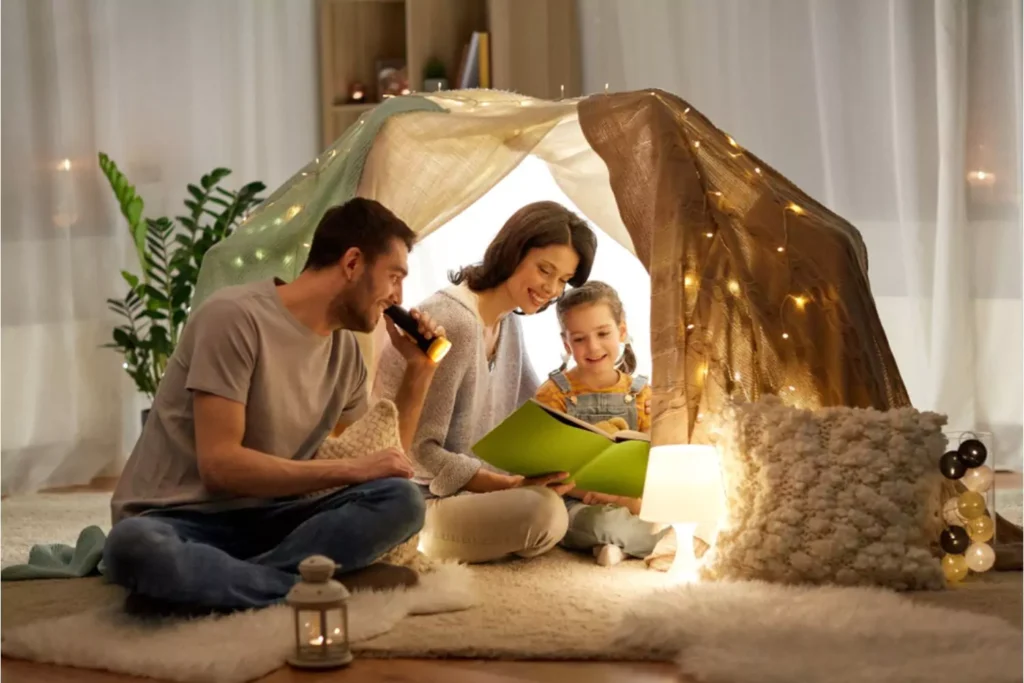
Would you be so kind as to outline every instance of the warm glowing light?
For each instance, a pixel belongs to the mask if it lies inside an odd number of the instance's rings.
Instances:
[[[605,83],[604,86],[605,95],[606,94],[608,94],[609,90],[609,83]]]
[[[735,140],[730,136],[726,135],[727,139],[730,144],[731,145],[738,148],[739,146]]]
[[[311,244],[309,243],[303,243],[303,247],[308,249],[309,248],[311,247]]]
[[[762,173],[762,169],[761,171],[760,167],[755,167],[755,173],[758,173],[756,174],[761,175]]]
[[[713,233],[711,232],[707,232],[706,235],[706,237],[710,239],[711,238],[713,237]]]
[[[776,248],[778,252],[781,253],[785,251],[784,247],[780,246]]]
[[[239,268],[243,266],[244,265],[244,261],[240,256],[236,256],[234,260],[233,259],[233,264],[234,266]]]
[[[700,141],[695,141],[693,144],[694,148],[699,148],[700,146]]]
[[[255,250],[254,255],[256,259],[261,261],[266,258],[266,252],[262,248]]]
[[[731,293],[735,295],[740,292],[740,286],[738,282],[734,280],[730,280],[728,284],[728,288]]]
[[[805,213],[805,210],[797,204],[791,202],[787,207],[787,209],[798,215],[801,215]]]
[[[689,323],[686,327],[687,330],[693,330],[695,327],[695,325],[691,323],[690,325]]]
[[[734,380],[737,381],[741,381],[741,373],[737,371],[737,372],[734,373]]]
[[[72,167],[72,163],[70,159],[64,158],[58,165],[58,170],[65,171],[70,171]]]
[[[685,277],[684,275],[684,286],[688,287],[693,285],[693,279],[690,275],[686,275]]]
[[[684,110],[683,115],[684,115],[688,114],[691,110],[692,109],[688,107]]]
[[[801,295],[793,296],[793,299],[798,308],[802,310],[807,302],[807,298]]]
[[[287,211],[285,215],[286,220],[289,220],[295,217],[302,209],[302,205],[292,205]]]
[[[560,98],[564,100],[565,94],[565,88],[564,84],[560,86]]]
[[[789,391],[794,392],[796,391],[795,386],[790,385],[788,388]]]
[[[995,182],[996,178],[995,174],[984,170],[977,170],[967,173],[967,179],[971,185],[976,185],[990,186]]]
[[[784,339],[788,339],[789,338],[789,334],[784,332],[782,335],[783,340]]]

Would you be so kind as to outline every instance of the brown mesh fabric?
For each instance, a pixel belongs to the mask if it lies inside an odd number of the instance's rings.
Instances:
[[[671,94],[654,90],[588,97],[579,104],[579,121],[585,137],[606,164],[621,217],[651,278],[651,341],[653,360],[654,444],[705,442],[703,415],[717,410],[734,391],[754,400],[763,394],[778,394],[792,404],[808,407],[841,405],[885,409],[911,404],[874,305],[868,279],[866,251],[857,229],[806,195],[771,167],[743,149],[687,103]]]

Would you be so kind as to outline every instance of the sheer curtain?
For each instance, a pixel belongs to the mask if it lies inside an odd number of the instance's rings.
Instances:
[[[181,214],[186,185],[216,166],[231,167],[230,185],[261,179],[271,190],[316,155],[318,142],[316,39],[313,0],[4,0],[2,7],[2,146],[2,488],[4,495],[87,481],[98,474],[116,472],[138,435],[143,398],[138,397],[114,350],[101,348],[117,320],[106,309],[105,298],[124,295],[119,269],[139,269],[125,226],[97,164],[98,150],[111,155],[145,199],[147,217]]]
[[[674,0],[579,0],[585,93],[658,87],[679,94],[742,144],[860,229],[868,247],[871,284],[888,336],[915,406],[949,414],[950,429],[992,432],[996,466],[1020,469],[1022,424],[1021,97],[1021,0],[774,0],[770,2]]]

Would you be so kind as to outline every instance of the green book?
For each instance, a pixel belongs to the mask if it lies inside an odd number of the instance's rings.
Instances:
[[[645,481],[650,445],[649,435],[633,431],[621,431],[612,435],[573,417],[547,407],[532,398],[473,446],[473,453],[482,460],[504,471],[529,477],[558,472],[568,472],[577,487],[584,490],[638,498],[642,496]]]

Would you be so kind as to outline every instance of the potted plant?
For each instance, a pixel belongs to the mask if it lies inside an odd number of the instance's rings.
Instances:
[[[444,64],[438,57],[433,57],[427,63],[424,70],[424,84],[423,91],[427,93],[448,89],[448,81],[446,75],[446,69]]]
[[[108,306],[124,320],[113,329],[113,342],[104,346],[118,349],[124,358],[123,367],[134,382],[139,392],[153,399],[187,319],[196,282],[204,256],[212,246],[230,235],[251,209],[263,200],[257,195],[266,188],[262,182],[250,182],[236,191],[226,189],[219,183],[232,172],[225,168],[216,168],[201,178],[198,185],[188,184],[185,205],[189,212],[174,219],[143,217],[144,202],[111,158],[100,151],[99,164],[113,191],[132,237],[139,260],[140,274],[120,271],[129,289],[123,298],[107,300]],[[143,426],[149,412],[147,408],[142,414]]]

